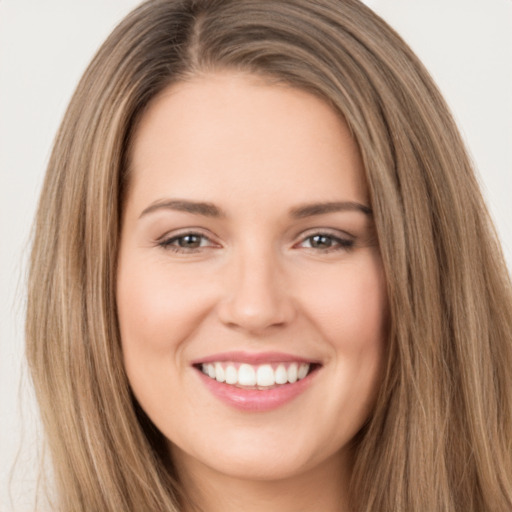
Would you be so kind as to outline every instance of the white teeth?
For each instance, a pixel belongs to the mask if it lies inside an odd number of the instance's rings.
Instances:
[[[293,363],[289,366],[288,371],[288,380],[290,383],[294,383],[297,381],[298,375],[298,367],[297,363]]]
[[[300,380],[306,377],[309,370],[309,364],[303,363],[299,366],[298,375],[298,379]]]
[[[308,375],[310,368],[310,364],[306,363],[282,363],[277,365],[265,364],[260,365],[240,364],[238,368],[236,363],[228,363],[214,362],[200,365],[202,372],[211,378],[227,384],[255,388],[270,388],[277,385],[292,384],[304,378]]]
[[[271,386],[275,385],[275,378],[273,368],[269,365],[263,365],[258,367],[256,377],[258,387],[259,386]]]
[[[254,369],[251,365],[247,364],[243,364],[239,366],[238,375],[238,383],[243,386],[252,386],[256,385],[256,373]]]
[[[223,382],[226,380],[225,377],[225,373],[224,369],[220,363],[216,363],[215,366],[215,377],[218,382]]]
[[[276,370],[275,375],[275,383],[278,384],[285,384],[288,382],[288,378],[287,371],[284,365],[279,365]]]
[[[238,373],[235,367],[231,365],[228,365],[225,372],[226,382],[228,384],[236,384],[238,381]]]

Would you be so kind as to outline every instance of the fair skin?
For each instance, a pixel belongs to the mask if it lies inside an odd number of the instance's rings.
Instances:
[[[131,180],[124,207],[118,273],[117,300],[125,367],[135,396],[151,420],[169,441],[169,448],[184,487],[200,511],[344,511],[352,457],[349,443],[370,415],[381,377],[385,346],[386,296],[381,262],[375,238],[360,153],[343,119],[321,100],[308,93],[283,85],[269,84],[255,77],[226,72],[199,77],[172,86],[153,101],[138,126],[131,155]],[[276,379],[279,365],[289,372],[302,371],[300,378],[288,376],[289,382],[221,382],[230,365],[239,372],[242,364],[257,375],[261,366]],[[207,376],[209,366],[218,369],[216,376]]]

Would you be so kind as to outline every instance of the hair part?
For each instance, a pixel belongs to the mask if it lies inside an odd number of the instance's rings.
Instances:
[[[373,414],[355,440],[356,452],[351,485],[352,507],[359,512],[429,510],[498,511],[512,509],[512,288],[501,250],[458,131],[439,92],[421,63],[393,30],[358,0],[148,0],[125,18],[100,49],[78,85],[54,144],[36,218],[30,271],[26,331],[27,355],[52,456],[60,511],[179,510],[186,499],[162,442],[162,437],[136,403],[124,372],[116,310],[116,265],[123,196],[129,183],[130,144],[137,124],[151,100],[172,84],[226,70],[251,74],[308,91],[324,99],[345,118],[359,146],[362,155],[386,278],[389,304],[388,364]]]

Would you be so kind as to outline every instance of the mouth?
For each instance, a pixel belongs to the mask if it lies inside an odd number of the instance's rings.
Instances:
[[[211,379],[232,386],[243,389],[259,390],[263,391],[273,389],[295,383],[304,379],[313,372],[319,368],[319,364],[311,362],[286,362],[257,364],[243,363],[232,361],[214,361],[206,363],[201,363],[194,365],[200,371]]]
[[[230,406],[245,412],[261,412],[273,410],[289,403],[308,389],[322,366],[318,361],[309,361],[305,359],[277,353],[258,354],[236,353],[225,353],[195,361],[192,365],[203,384],[211,394],[226,404]]]

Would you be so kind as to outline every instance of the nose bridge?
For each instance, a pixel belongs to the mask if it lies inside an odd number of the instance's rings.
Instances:
[[[259,331],[274,326],[286,324],[293,317],[293,307],[284,284],[285,278],[278,256],[270,246],[262,247],[258,244],[247,244],[236,251],[231,262],[229,272],[229,284],[222,309],[222,318],[225,323],[251,331]]]

